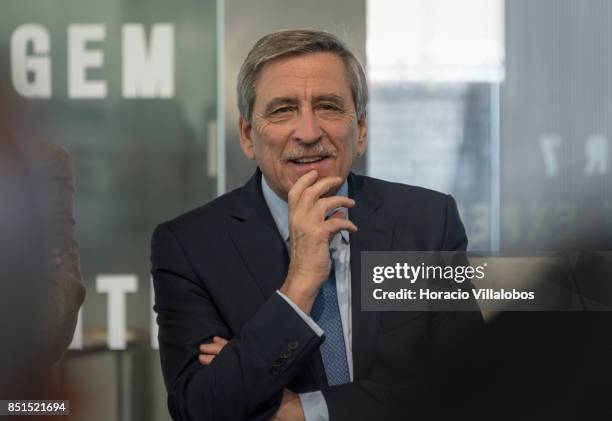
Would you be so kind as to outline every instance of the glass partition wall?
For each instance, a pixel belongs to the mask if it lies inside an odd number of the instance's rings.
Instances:
[[[157,224],[215,198],[217,191],[217,8],[215,0],[194,1],[122,0],[100,1],[66,0],[47,2],[24,0],[3,6],[0,21],[2,63],[8,63],[4,82],[8,84],[23,120],[14,130],[19,135],[61,145],[71,154],[76,182],[75,215],[82,273],[87,293],[71,348],[54,370],[54,380],[71,398],[71,420],[169,420],[156,343],[156,331],[152,309],[149,255],[151,234]]]
[[[385,0],[368,2],[368,30],[367,45],[368,75],[371,93],[369,112],[369,137],[367,174],[383,179],[430,188],[454,195],[467,231],[471,250],[497,250],[499,246],[499,89],[504,76],[504,2],[500,0],[471,0],[458,2],[450,0]]]

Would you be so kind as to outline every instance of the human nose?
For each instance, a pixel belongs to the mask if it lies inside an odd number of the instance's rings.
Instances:
[[[320,127],[316,116],[312,110],[308,110],[301,113],[298,117],[293,135],[294,140],[309,144],[315,143],[321,140],[323,133]]]

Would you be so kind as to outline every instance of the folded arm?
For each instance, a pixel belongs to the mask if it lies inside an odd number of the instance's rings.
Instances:
[[[275,414],[282,400],[284,387],[301,371],[322,341],[278,293],[271,296],[239,332],[232,332],[217,309],[202,280],[198,278],[182,250],[181,246],[169,227],[163,224],[156,229],[152,243],[152,270],[155,292],[155,310],[158,315],[160,352],[163,373],[168,393],[168,404],[171,416],[176,420],[267,419]],[[200,344],[212,341],[214,336],[229,338],[228,342],[210,365],[204,366],[198,360]]]

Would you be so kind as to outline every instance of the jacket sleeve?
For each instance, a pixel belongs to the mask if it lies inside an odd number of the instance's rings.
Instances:
[[[161,364],[168,395],[168,407],[173,420],[264,420],[274,414],[281,402],[283,389],[305,366],[322,341],[279,294],[272,294],[239,332],[232,332],[225,322],[211,295],[192,267],[170,225],[166,223],[158,226],[153,235],[151,259],[159,337]],[[231,340],[207,367],[198,362],[199,344],[211,341],[214,335]],[[239,306],[241,291],[235,291]],[[223,278],[206,281],[223,282]]]

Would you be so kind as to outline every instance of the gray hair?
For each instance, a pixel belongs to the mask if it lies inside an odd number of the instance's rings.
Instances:
[[[255,100],[255,84],[264,65],[269,62],[281,58],[320,52],[329,52],[337,55],[343,60],[355,107],[357,118],[361,119],[365,114],[368,98],[368,89],[364,71],[360,63],[354,55],[339,38],[332,34],[324,31],[312,29],[299,29],[295,30],[284,30],[271,33],[259,39],[250,51],[242,65],[238,77],[237,89],[238,99],[238,105],[241,116],[250,122],[252,117],[252,110]]]

